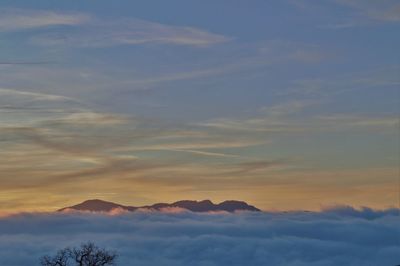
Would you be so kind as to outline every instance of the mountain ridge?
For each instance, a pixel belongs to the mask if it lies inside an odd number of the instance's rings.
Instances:
[[[61,212],[69,210],[83,211],[100,212],[109,212],[115,209],[121,209],[127,211],[145,210],[149,210],[162,211],[163,209],[174,208],[178,208],[193,212],[213,212],[224,211],[228,212],[243,211],[262,211],[254,206],[250,205],[243,201],[231,200],[227,200],[222,202],[218,204],[214,204],[211,200],[203,200],[199,201],[193,200],[182,200],[171,203],[156,203],[152,205],[138,206],[129,206],[118,204],[113,202],[96,199],[91,199],[82,202],[78,204],[67,207],[62,208],[56,211]]]

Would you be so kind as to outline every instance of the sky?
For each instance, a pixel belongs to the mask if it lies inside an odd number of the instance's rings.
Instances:
[[[343,206],[338,208],[330,209],[315,213],[294,212],[278,213],[263,212],[234,214],[202,214],[186,212],[172,214],[168,213],[127,213],[112,216],[108,215],[69,213],[71,214],[21,214],[0,219],[0,264],[9,266],[38,265],[39,258],[47,254],[52,255],[61,248],[78,246],[89,238],[98,246],[117,253],[117,265],[170,266],[211,266],[230,265],[234,266],[253,265],[333,266],[342,265],[360,266],[371,265],[398,265],[400,258],[400,244],[399,211],[394,209],[382,211],[375,211],[371,209],[356,210],[350,207]]]
[[[366,206],[381,209],[399,206],[399,142],[400,30],[400,3],[395,0],[297,0],[267,1],[263,0],[145,1],[122,0],[52,1],[2,0],[0,6],[0,213],[51,211],[95,197],[128,205],[141,205],[185,199],[222,201],[229,199],[243,200],[264,210],[315,210],[334,205]]]

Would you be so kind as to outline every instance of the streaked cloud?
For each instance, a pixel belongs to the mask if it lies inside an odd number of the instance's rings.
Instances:
[[[334,23],[322,26],[322,28],[335,29],[343,29],[363,26],[364,27],[372,24],[381,23],[398,23],[400,20],[400,4],[395,0],[385,0],[381,1],[365,0],[335,0],[336,3],[349,8],[353,10],[353,16],[349,17],[345,20],[341,22]]]
[[[39,35],[34,35],[31,39],[33,43],[46,46],[60,45],[65,46],[92,47],[104,47],[116,45],[136,45],[140,44],[153,43],[202,47],[229,41],[231,39],[222,35],[209,32],[195,27],[170,25],[138,19],[118,19],[108,20],[99,18],[90,14],[78,13],[57,12],[45,10],[15,9],[0,9],[0,32],[10,32],[23,30],[47,28],[47,32]],[[53,31],[51,27],[70,26],[69,28],[65,28],[61,31]]]
[[[332,125],[332,126],[336,125],[339,127],[352,127],[350,128],[364,127],[384,128],[386,127],[391,128],[395,128],[399,125],[400,121],[398,116],[390,115],[378,117],[377,116],[355,115],[341,114],[337,114],[339,115],[321,116],[319,118],[320,120],[325,122],[328,125]]]
[[[61,201],[66,195],[56,195],[52,192],[61,190],[75,198],[85,198],[87,194],[79,192],[79,186],[96,187],[94,193],[103,193],[117,199],[126,197],[134,192],[139,197],[145,197],[152,190],[151,197],[170,199],[188,194],[198,197],[208,195],[218,200],[232,194],[254,199],[262,206],[270,206],[263,195],[267,192],[272,200],[287,194],[289,197],[278,204],[283,209],[291,209],[293,199],[301,206],[312,208],[324,201],[322,197],[329,192],[332,197],[339,194],[344,203],[367,201],[366,197],[373,187],[381,191],[376,195],[392,195],[390,182],[379,183],[384,179],[391,181],[393,170],[379,170],[381,178],[378,183],[375,178],[378,174],[370,169],[359,170],[359,174],[368,185],[356,192],[353,187],[361,184],[354,171],[339,173],[327,170],[318,172],[314,169],[301,170],[309,165],[295,158],[273,154],[268,155],[253,153],[251,149],[262,149],[268,152],[268,145],[275,140],[273,136],[289,133],[294,134],[305,132],[348,130],[354,128],[361,130],[395,128],[395,117],[358,116],[347,114],[302,116],[308,110],[319,106],[321,102],[309,100],[294,100],[261,108],[256,116],[241,119],[226,118],[191,124],[154,120],[89,109],[84,103],[75,106],[73,98],[52,94],[10,89],[2,89],[0,93],[12,99],[1,114],[3,124],[6,118],[15,124],[4,123],[0,129],[2,153],[8,157],[0,165],[0,171],[7,177],[2,179],[3,207],[31,209],[33,205],[27,205],[21,201],[30,197],[39,187],[43,193],[54,196],[46,202],[36,201],[46,207]],[[50,111],[45,114],[18,107],[31,98],[35,103],[29,107]],[[66,101],[70,103],[58,112],[51,112],[55,101],[58,106]],[[389,203],[393,198],[387,198],[377,202],[381,205]],[[309,195],[318,199],[315,204],[309,202]],[[346,189],[350,175],[354,183]],[[329,191],[325,186],[329,182]]]
[[[238,119],[222,118],[204,122],[198,125],[225,130],[232,130],[253,132],[288,133],[298,133],[322,131],[336,131],[345,130],[350,128],[363,130],[367,129],[376,130],[382,130],[382,127],[386,129],[395,129],[399,123],[398,116],[389,114],[383,114],[379,116],[375,115],[359,114],[333,114],[325,116],[319,115],[305,116],[297,116],[311,106],[320,104],[317,102],[307,101],[303,102],[299,101],[293,101],[286,103],[280,104],[263,108],[260,115],[253,117]]]
[[[47,61],[0,61],[0,65],[31,65],[33,66],[38,65],[45,65],[54,63],[55,62]]]
[[[166,151],[172,151],[189,153],[199,155],[215,157],[226,157],[230,158],[235,157],[240,157],[237,155],[229,154],[213,152],[202,151],[200,150],[182,149],[166,149]]]
[[[124,118],[125,117],[110,114],[106,114],[91,112],[87,111],[89,112],[78,112],[67,115],[66,116],[62,118],[57,120],[57,122],[62,123],[64,123],[74,125],[80,125],[78,124],[87,125],[114,125],[123,124],[128,122],[128,119]]]
[[[400,85],[400,78],[398,74],[400,70],[398,66],[394,65],[388,65],[387,67],[381,68],[370,69],[353,73],[344,73],[331,77],[308,79],[301,79],[293,80],[286,89],[281,90],[278,94],[284,96],[291,96],[311,98],[317,97],[321,101],[326,101],[333,97],[353,93],[361,94],[369,89],[387,91]]]
[[[127,69],[121,62],[115,62],[112,66],[104,62],[98,62],[88,67],[76,66],[71,68],[61,64],[49,66],[38,65],[28,68],[21,65],[5,65],[4,70],[0,72],[0,79],[4,87],[27,87],[34,91],[40,90],[50,94],[67,94],[72,97],[79,98],[83,97],[89,102],[106,100],[110,97],[122,100],[125,94],[140,93],[155,89],[176,88],[171,85],[180,82],[177,86],[182,86],[183,83],[212,81],[224,78],[233,78],[241,73],[267,72],[277,66],[300,63],[309,64],[317,64],[324,60],[326,60],[332,56],[315,45],[308,45],[300,42],[273,40],[261,42],[243,47],[232,44],[205,49],[224,54],[222,59],[206,57],[195,63],[191,61],[180,64],[171,63],[167,65],[162,59],[152,66],[151,71],[143,71],[139,62],[132,62],[133,66]],[[192,90],[191,86],[187,86],[187,90]],[[113,92],[110,96],[110,88],[113,88]],[[113,49],[109,47],[104,49]],[[132,47],[128,49],[136,49]]]
[[[304,12],[320,14],[323,18],[317,28],[324,29],[338,30],[343,29],[349,29],[357,27],[367,27],[373,25],[386,23],[398,23],[400,20],[400,4],[395,0],[384,0],[380,1],[368,0],[329,0],[316,2],[307,0],[298,0],[296,1],[288,1],[292,4]],[[338,9],[340,13],[340,16],[331,11]]]
[[[204,47],[215,44],[226,42],[230,40],[230,38],[200,29],[191,27],[168,25],[154,22],[137,19],[102,20],[98,18],[91,21],[78,29],[76,29],[62,33],[50,33],[34,36],[31,40],[34,44],[48,46],[58,46],[97,47],[106,47],[116,45],[135,45],[151,43],[178,45],[183,45],[199,47]]]
[[[396,22],[400,21],[400,4],[395,0],[384,0],[380,1],[368,0],[335,0],[336,2],[350,7],[355,9],[371,19],[381,21],[392,22]]]
[[[57,95],[42,93],[26,91],[17,90],[13,89],[0,88],[0,97],[1,95],[4,100],[4,97],[25,97],[31,99],[29,100],[48,101],[63,101],[67,100],[70,101],[74,101],[74,99],[65,96]]]
[[[0,31],[6,32],[30,29],[42,28],[54,26],[74,26],[82,24],[88,21],[90,17],[89,15],[78,13],[66,13],[43,10],[35,10],[13,9],[0,9]]]

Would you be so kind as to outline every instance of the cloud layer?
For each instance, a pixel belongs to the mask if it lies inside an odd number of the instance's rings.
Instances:
[[[76,245],[84,241],[91,240],[104,247],[115,250],[120,254],[118,265],[208,265],[305,265],[309,266],[348,265],[397,265],[400,261],[400,248],[399,244],[400,230],[398,223],[399,213],[393,209],[378,211],[367,209],[355,210],[349,206],[326,210],[320,213],[306,212],[271,213],[203,214],[184,212],[172,214],[168,213],[132,213],[113,216],[82,214],[21,214],[0,219],[0,264],[9,266],[20,265],[34,265],[38,261],[38,257],[69,245]]]

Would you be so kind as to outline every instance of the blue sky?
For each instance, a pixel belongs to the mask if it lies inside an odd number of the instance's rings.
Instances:
[[[0,206],[6,211],[55,209],[92,196],[127,203],[146,204],[159,201],[173,201],[181,198],[222,200],[236,197],[250,202],[264,209],[317,209],[324,205],[337,203],[382,208],[397,205],[396,187],[399,157],[399,37],[400,6],[397,1],[326,0],[322,1],[147,1],[5,1],[0,4],[0,136],[1,153]]]

